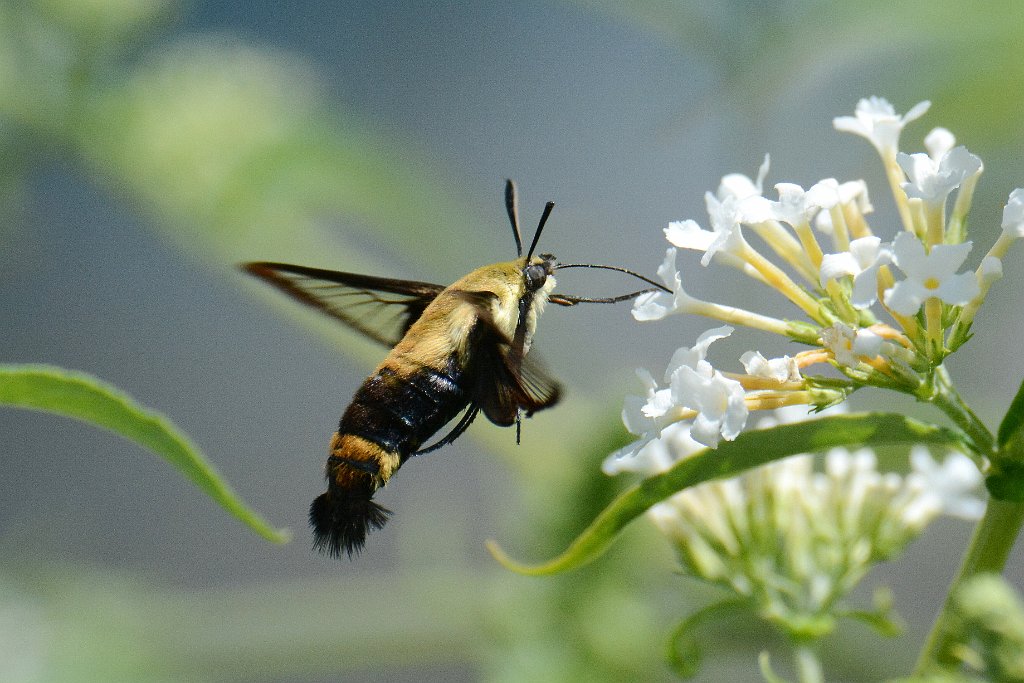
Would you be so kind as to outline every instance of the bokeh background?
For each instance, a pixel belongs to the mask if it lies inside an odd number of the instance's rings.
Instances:
[[[3,362],[46,362],[95,374],[169,417],[197,443],[244,498],[296,539],[285,547],[269,544],[220,510],[163,461],[110,433],[42,413],[0,410],[0,681],[530,681],[671,680],[663,655],[671,628],[712,597],[705,588],[675,574],[671,551],[641,520],[606,557],[571,576],[535,580],[509,574],[490,559],[482,543],[494,537],[519,558],[540,560],[558,551],[626,482],[607,480],[597,468],[603,456],[626,439],[618,418],[623,395],[636,389],[634,367],[662,370],[671,353],[714,323],[681,318],[639,327],[624,306],[549,310],[535,346],[567,389],[563,404],[526,422],[519,448],[512,432],[480,421],[457,444],[409,463],[379,498],[396,513],[356,561],[333,561],[310,552],[305,516],[309,500],[320,492],[326,443],[352,393],[383,351],[246,278],[237,263],[266,259],[443,283],[514,253],[500,193],[505,177],[519,181],[524,227],[531,229],[547,199],[557,203],[541,246],[565,261],[611,263],[653,274],[666,247],[660,230],[672,219],[705,219],[702,195],[730,171],[754,175],[766,151],[773,155],[768,183],[867,178],[879,227],[894,225],[880,165],[867,142],[834,132],[830,122],[868,95],[886,96],[901,111],[930,98],[931,113],[904,133],[903,149],[917,152],[930,127],[943,124],[986,163],[970,225],[976,243],[988,249],[1009,190],[1024,184],[1023,8],[1015,2],[603,2],[176,2],[169,0],[2,0],[0,8],[0,345]],[[873,584],[890,585],[908,628],[894,644],[854,624],[832,639],[827,665],[837,680],[874,680],[909,669],[971,531],[963,522],[944,521],[870,580],[859,598],[867,604]],[[976,323],[976,338],[948,363],[968,402],[994,428],[1024,373],[1019,350],[1021,268],[1014,252]],[[706,633],[704,681],[752,679],[767,636],[727,624]],[[787,315],[787,306],[729,270],[703,269],[689,261],[687,289],[717,300]],[[559,291],[611,296],[635,286],[615,274],[565,271]],[[748,348],[785,354],[785,342],[741,333],[715,347],[717,364],[728,367]],[[855,405],[937,417],[913,404],[864,391]],[[1019,553],[1011,561],[1011,577],[1020,585]]]

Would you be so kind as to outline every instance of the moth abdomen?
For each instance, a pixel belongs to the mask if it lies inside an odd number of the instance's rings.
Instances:
[[[367,533],[373,528],[382,528],[391,512],[372,500],[374,493],[400,464],[398,455],[385,450],[378,445],[358,436],[336,433],[332,436],[326,467],[327,491],[316,498],[310,506],[309,521],[313,531],[315,550],[324,551],[335,558],[345,552],[350,557],[360,551],[364,544]]]
[[[385,363],[363,384],[342,416],[339,425],[339,433],[359,436],[398,456],[403,464],[422,444],[466,407],[469,398],[460,383],[465,374],[452,362],[446,372],[425,366],[417,366],[410,372],[402,372]]]
[[[361,387],[341,417],[338,431],[332,439],[326,470],[328,491],[316,498],[310,508],[309,517],[314,534],[314,548],[338,557],[343,552],[350,556],[362,549],[368,532],[385,524],[390,512],[372,500],[374,494],[424,442],[466,407],[468,399],[459,382],[463,375],[453,363],[445,372],[425,366],[415,367],[412,372],[402,373],[385,362]]]

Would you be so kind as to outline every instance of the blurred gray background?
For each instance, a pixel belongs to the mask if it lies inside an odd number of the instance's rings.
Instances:
[[[660,374],[672,351],[715,323],[680,317],[640,327],[625,306],[548,310],[534,347],[567,388],[563,404],[524,423],[522,440],[481,420],[455,445],[408,463],[379,499],[396,513],[356,561],[334,561],[310,552],[307,505],[321,490],[326,444],[355,388],[384,352],[245,278],[237,263],[265,259],[446,283],[484,263],[515,256],[500,193],[505,177],[518,180],[523,228],[531,231],[546,200],[557,204],[540,247],[566,261],[616,264],[653,275],[666,247],[661,231],[669,221],[693,217],[706,226],[703,197],[726,172],[754,175],[766,151],[773,156],[767,183],[866,178],[877,210],[873,224],[883,236],[894,233],[892,205],[876,155],[865,141],[835,132],[830,122],[868,94],[888,97],[901,112],[925,98],[934,108],[903,135],[903,150],[917,151],[931,126],[945,125],[987,163],[969,226],[981,250],[993,243],[1007,194],[1024,183],[1016,22],[1012,3],[982,3],[957,27],[953,3],[866,3],[856,12],[826,3],[465,3],[95,2],[0,3],[0,153],[4,157],[0,342],[5,362],[43,362],[90,372],[168,416],[196,442],[242,496],[274,524],[293,529],[293,543],[274,547],[229,517],[161,460],[110,433],[48,414],[0,410],[5,465],[0,487],[0,636],[18,655],[20,680],[248,681],[597,680],[670,679],[661,651],[672,626],[705,602],[705,589],[674,575],[670,550],[641,522],[582,578],[526,579],[497,568],[482,544],[495,537],[518,558],[541,559],[557,551],[624,482],[601,482],[596,463],[626,437],[617,417],[624,394],[637,390],[634,367]],[[1021,269],[1014,251],[975,326],[976,336],[948,365],[967,399],[994,429],[1024,374],[1019,354]],[[943,520],[873,582],[891,584],[909,629],[893,660],[906,669],[944,593],[971,529],[964,523]],[[687,289],[718,301],[790,316],[783,302],[728,269],[703,268],[689,259]],[[860,627],[835,644],[836,669],[852,681],[892,674],[863,653],[891,645]],[[731,680],[755,673],[756,644],[713,643],[701,680]],[[560,273],[559,291],[595,296],[631,291],[634,283],[613,273]],[[728,368],[750,347],[777,355],[791,349],[784,341],[743,333],[715,347],[713,361]],[[865,390],[854,405],[937,418],[936,413]]]

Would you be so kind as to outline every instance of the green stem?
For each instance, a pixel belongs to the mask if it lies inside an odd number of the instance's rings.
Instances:
[[[1002,571],[1024,522],[1024,503],[1013,502],[991,499],[984,516],[976,528],[968,550],[958,573],[951,586],[941,611],[932,628],[919,657],[915,670],[915,675],[922,675],[955,662],[949,655],[949,647],[958,634],[953,631],[954,614],[953,597],[964,582],[978,574],[992,572],[998,573]]]
[[[995,451],[995,440],[992,434],[977,416],[962,399],[955,388],[944,365],[939,365],[934,372],[934,394],[930,400],[941,410],[962,430],[967,434],[976,450],[976,453],[968,453],[969,456],[980,456],[991,458]]]
[[[923,647],[914,674],[921,675],[955,663],[948,650],[958,635],[955,630],[954,597],[964,583],[978,574],[1002,571],[1024,523],[1024,503],[993,499],[989,501],[985,514],[977,526],[957,574],[951,585],[942,608]],[[945,367],[941,365],[935,369],[932,400],[969,438],[975,452],[967,455],[990,460],[997,456],[995,438],[957,393]]]

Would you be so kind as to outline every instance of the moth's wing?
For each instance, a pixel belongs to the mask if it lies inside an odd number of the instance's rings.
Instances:
[[[370,276],[281,263],[253,262],[241,266],[245,271],[265,281],[299,301],[336,319],[376,341],[390,347],[398,343],[412,324],[421,316],[424,310],[445,287],[435,284]]]
[[[528,356],[494,324],[488,303],[493,296],[488,293],[460,292],[463,297],[477,308],[477,319],[472,332],[472,348],[470,374],[473,383],[470,388],[471,400],[491,422],[503,426],[509,426],[515,423],[521,410],[528,415],[557,403],[561,394],[560,384],[547,373],[535,356]]]

